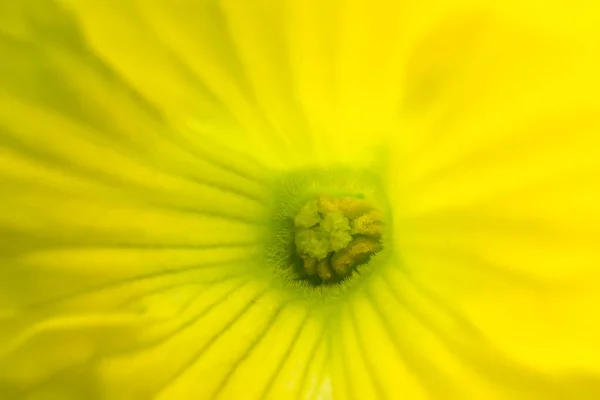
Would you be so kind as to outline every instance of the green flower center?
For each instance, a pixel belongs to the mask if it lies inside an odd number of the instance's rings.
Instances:
[[[355,269],[369,260],[370,256],[381,250],[382,218],[383,214],[367,201],[363,199],[347,196],[335,198],[322,195],[305,203],[294,220],[295,230],[295,254],[302,259],[302,267],[300,277],[305,277],[317,284],[338,282],[348,276]]]
[[[298,171],[281,176],[273,182],[272,205],[272,216],[267,230],[265,259],[263,272],[267,278],[277,286],[310,297],[336,297],[351,288],[359,287],[365,278],[384,263],[383,259],[391,254],[390,225],[391,214],[378,176],[375,172],[362,170],[329,169]]]

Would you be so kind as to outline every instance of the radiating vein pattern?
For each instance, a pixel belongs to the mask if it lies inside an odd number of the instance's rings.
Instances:
[[[251,0],[152,1],[22,0],[0,2],[0,399],[197,400],[364,399],[600,399],[600,326],[597,322],[600,213],[598,11],[558,1],[535,7],[528,2],[393,1]],[[295,206],[326,194],[376,198],[386,205],[385,218],[376,219],[386,247],[363,269],[321,288],[307,287],[291,271],[298,252],[294,237],[276,229],[294,225]],[[309,262],[302,273],[314,273]]]

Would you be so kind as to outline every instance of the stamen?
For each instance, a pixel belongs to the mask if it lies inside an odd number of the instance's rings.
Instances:
[[[382,249],[381,236],[383,229],[383,214],[366,200],[348,196],[335,198],[330,196],[322,195],[304,204],[294,220],[296,253],[302,260],[303,276],[318,277],[322,283],[336,282],[350,275],[355,269],[369,260],[370,256]]]
[[[349,246],[342,250],[333,254],[331,262],[333,270],[340,276],[346,276],[351,270],[353,266],[365,262],[369,256],[381,250],[382,248],[381,244],[376,240],[371,238],[359,236],[352,241]]]
[[[300,256],[303,258],[303,262],[304,272],[309,276],[313,276],[317,274],[317,269],[319,262],[314,258],[304,254]]]
[[[333,272],[331,268],[329,258],[325,258],[319,262],[317,269],[318,274],[322,281],[330,281],[333,277]]]
[[[345,217],[349,219],[355,219],[372,208],[366,200],[347,196],[337,198],[333,198],[325,195],[320,195],[317,200],[317,203],[320,210],[325,213],[329,212],[338,211],[342,212]]]
[[[352,228],[352,233],[357,234],[367,235],[374,236],[381,236],[383,229],[382,221],[383,217],[382,213],[377,210],[371,210],[365,214],[360,216],[353,221]]]

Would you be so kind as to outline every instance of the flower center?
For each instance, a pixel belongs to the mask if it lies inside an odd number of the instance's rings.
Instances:
[[[295,253],[303,261],[299,276],[318,284],[338,282],[348,276],[361,265],[367,262],[372,255],[381,250],[382,218],[382,213],[366,200],[350,196],[336,197],[321,195],[304,204],[294,219],[295,241]]]
[[[271,217],[266,225],[266,243],[261,272],[273,284],[288,292],[315,298],[326,298],[339,297],[342,293],[358,288],[364,280],[378,269],[392,253],[390,233],[391,211],[387,205],[387,198],[377,173],[369,170],[347,169],[326,169],[293,171],[276,177],[272,183]]]

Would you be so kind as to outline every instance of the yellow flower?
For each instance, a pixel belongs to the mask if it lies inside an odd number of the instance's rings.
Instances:
[[[0,4],[0,399],[411,399],[599,399],[600,386],[600,10],[596,1],[470,0],[6,0]]]

